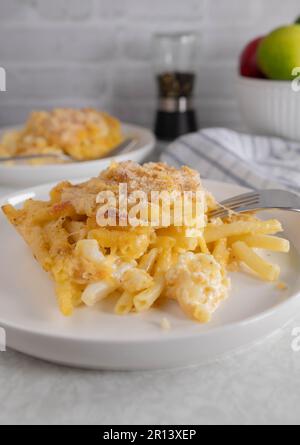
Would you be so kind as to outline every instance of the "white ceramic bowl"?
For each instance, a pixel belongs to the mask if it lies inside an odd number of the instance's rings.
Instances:
[[[271,136],[277,136],[300,141],[300,124],[299,120],[300,112],[300,93],[293,90],[291,81],[276,81],[265,79],[256,79],[239,76],[237,84],[237,89],[238,99],[243,119],[248,129],[257,134],[261,134]]]

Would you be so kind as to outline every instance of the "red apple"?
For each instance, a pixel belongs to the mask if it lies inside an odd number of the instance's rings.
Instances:
[[[265,75],[261,71],[258,66],[257,61],[257,53],[258,47],[260,43],[264,37],[259,37],[252,41],[246,46],[241,55],[240,60],[240,73],[242,76],[256,78],[265,78]]]

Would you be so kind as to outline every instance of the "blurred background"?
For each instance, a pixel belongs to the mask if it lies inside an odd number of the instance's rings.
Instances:
[[[0,65],[7,70],[7,92],[0,94],[0,125],[21,123],[32,109],[42,109],[57,106],[93,106],[103,108],[115,114],[123,120],[152,127],[157,96],[151,56],[151,36],[158,31],[195,31],[200,35],[197,53],[197,69],[196,106],[201,126],[227,126],[239,129],[241,123],[235,96],[235,79],[239,54],[246,43],[253,38],[283,24],[292,22],[299,14],[299,0],[100,0],[0,0]]]

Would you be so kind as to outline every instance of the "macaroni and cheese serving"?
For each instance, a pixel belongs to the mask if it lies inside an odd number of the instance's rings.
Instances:
[[[31,114],[26,124],[22,129],[5,133],[0,142],[0,157],[9,156],[19,156],[40,154],[43,155],[48,155],[51,160],[51,155],[66,154],[79,161],[97,159],[107,154],[123,140],[120,122],[115,118],[106,113],[91,109],[55,109],[52,111],[38,111]]]
[[[151,163],[140,166],[132,161],[122,163],[114,163],[98,177],[77,185],[65,182],[58,185],[51,191],[49,202],[28,200],[22,209],[16,209],[10,205],[5,205],[2,210],[30,247],[36,259],[55,281],[57,299],[61,312],[65,315],[71,315],[74,309],[81,305],[93,306],[105,298],[115,298],[115,311],[118,315],[147,311],[158,302],[167,299],[175,300],[187,316],[202,323],[210,322],[213,313],[228,296],[230,288],[229,270],[237,270],[241,264],[246,265],[249,271],[264,280],[279,282],[279,267],[268,262],[260,256],[256,249],[263,249],[281,252],[289,252],[289,241],[273,236],[283,229],[277,220],[262,221],[251,214],[238,215],[232,214],[225,219],[209,220],[208,213],[217,206],[216,200],[202,186],[199,174],[187,167],[176,169],[162,163]],[[182,194],[188,194],[190,202],[194,204],[198,195],[197,213],[184,210],[185,216],[179,225],[174,212]],[[152,200],[153,192],[177,192],[177,198],[169,201],[169,207],[163,199],[153,204]],[[127,188],[127,208],[121,206],[120,185]],[[128,224],[129,216],[135,210],[138,217],[141,224]],[[103,191],[118,196],[112,204],[108,205],[109,199],[103,199]],[[147,197],[142,202],[132,197],[137,191]],[[102,215],[107,220],[100,222],[98,217],[101,205],[105,210]],[[157,216],[149,222],[145,217],[153,213]],[[169,208],[171,218],[162,218]]]

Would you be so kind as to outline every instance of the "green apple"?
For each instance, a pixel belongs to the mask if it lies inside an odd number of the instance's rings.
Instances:
[[[289,80],[293,79],[293,69],[300,66],[300,26],[296,24],[288,26],[282,27],[272,32],[262,40],[258,48],[257,58],[258,60],[258,64],[262,72],[269,78],[275,80]]]

